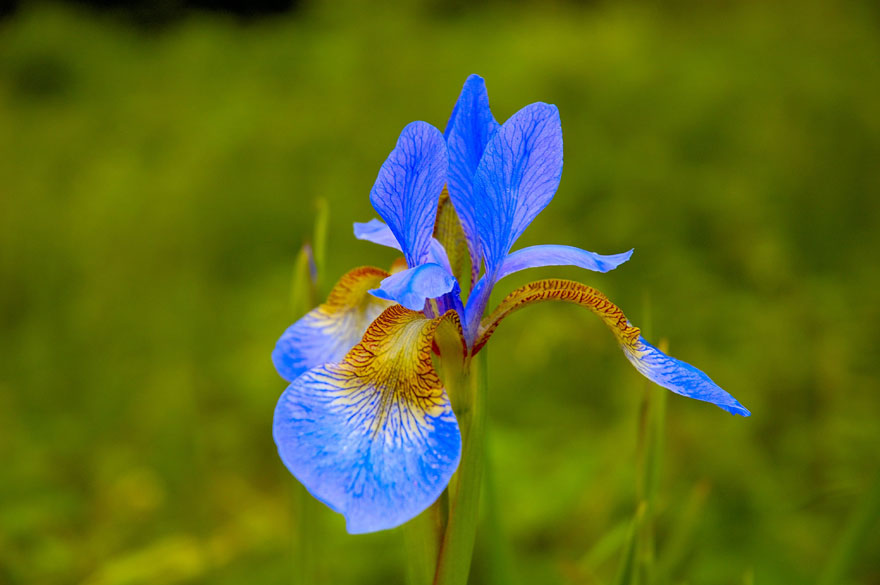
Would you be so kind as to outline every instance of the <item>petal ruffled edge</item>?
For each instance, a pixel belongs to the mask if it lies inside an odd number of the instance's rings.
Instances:
[[[335,284],[326,302],[312,310],[289,327],[278,340],[272,354],[273,363],[280,376],[288,381],[292,381],[309,369],[328,362],[339,360],[360,340],[370,323],[388,306],[388,302],[371,296],[367,293],[389,276],[389,272],[373,267],[359,267],[348,272]]]
[[[750,412],[732,396],[717,385],[703,372],[691,365],[665,354],[645,340],[637,327],[631,325],[621,309],[615,305],[600,291],[577,282],[558,279],[549,279],[531,283],[514,291],[503,300],[495,311],[483,321],[480,334],[474,346],[474,353],[480,350],[504,318],[522,307],[538,302],[553,300],[568,302],[585,307],[601,318],[616,337],[627,358],[640,373],[655,383],[680,395],[712,403],[733,414],[749,417]]]
[[[415,517],[437,499],[458,467],[461,453],[461,435],[448,396],[431,362],[432,343],[437,328],[447,319],[457,325],[457,317],[453,311],[432,320],[397,305],[386,309],[368,328],[361,342],[354,346],[342,361],[313,368],[298,378],[283,393],[274,412],[273,435],[283,462],[314,496],[345,517],[349,533],[366,533],[395,527]]]

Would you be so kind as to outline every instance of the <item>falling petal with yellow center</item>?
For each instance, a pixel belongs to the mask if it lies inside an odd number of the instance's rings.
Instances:
[[[345,517],[349,533],[362,533],[391,528],[404,523],[432,504],[446,487],[459,462],[462,447],[459,428],[447,394],[430,360],[434,336],[439,326],[454,327],[460,333],[459,317],[452,311],[430,320],[421,313],[396,305],[385,310],[369,327],[360,342],[340,361],[313,368],[295,380],[286,390],[276,406],[273,433],[281,457],[287,467],[314,496]]]

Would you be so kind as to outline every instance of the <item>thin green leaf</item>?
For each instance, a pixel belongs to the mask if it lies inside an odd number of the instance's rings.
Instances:
[[[631,585],[638,582],[637,557],[639,534],[642,522],[644,518],[646,505],[644,501],[639,504],[634,517],[631,523],[629,532],[623,552],[621,564],[614,582],[617,585]]]
[[[315,284],[316,291],[320,292],[320,287],[326,267],[325,263],[329,221],[329,205],[326,199],[322,198],[318,198],[315,203],[316,213],[313,236],[313,270],[314,268],[313,280]]]
[[[591,573],[596,571],[602,564],[608,560],[618,551],[622,548],[627,540],[630,528],[630,522],[623,521],[602,536],[590,549],[582,558],[579,564],[580,568]]]
[[[298,318],[306,313],[317,305],[317,293],[312,273],[312,253],[310,245],[306,243],[301,248],[294,263],[291,287],[291,306],[294,316]]]
[[[844,532],[834,549],[818,581],[818,585],[835,585],[843,582],[859,555],[862,548],[880,517],[880,473],[879,471],[869,489],[850,517]]]
[[[677,517],[669,535],[665,540],[665,545],[659,558],[656,574],[658,583],[668,582],[680,570],[692,547],[711,487],[708,482],[703,481],[697,484],[693,489],[683,512]]]

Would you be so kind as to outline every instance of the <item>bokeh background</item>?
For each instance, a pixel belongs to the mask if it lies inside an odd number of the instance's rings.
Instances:
[[[312,234],[317,199],[331,210],[323,292],[350,266],[391,263],[392,252],[352,239],[350,223],[374,218],[367,196],[378,169],[405,123],[421,118],[443,129],[465,77],[483,74],[499,121],[534,100],[557,103],[563,120],[566,166],[558,195],[517,244],[566,243],[609,254],[635,247],[633,260],[608,275],[549,268],[498,285],[498,298],[533,277],[566,276],[600,288],[679,357],[701,366],[754,413],[745,420],[705,404],[669,395],[654,525],[659,583],[814,583],[837,562],[842,583],[880,583],[880,386],[877,374],[880,339],[880,11],[873,2],[589,2],[376,3],[353,1],[195,7],[178,3],[21,3],[4,7],[0,43],[0,584],[296,583],[304,568],[319,583],[403,584],[404,548],[400,531],[349,537],[340,516],[302,503],[301,490],[278,459],[270,434],[273,407],[284,386],[268,359],[277,336],[298,316],[290,303],[294,258]],[[652,392],[625,361],[601,322],[577,307],[547,304],[516,314],[501,327],[490,345],[490,519],[481,525],[472,573],[473,583],[611,584],[620,568],[627,528],[638,505],[640,412]]]

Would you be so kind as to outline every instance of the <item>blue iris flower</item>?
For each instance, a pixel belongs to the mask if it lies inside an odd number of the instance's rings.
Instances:
[[[427,253],[440,191],[436,186],[445,182],[466,236],[474,278],[483,264],[486,269],[472,290],[463,309],[451,298],[454,308],[459,311],[469,346],[474,344],[479,322],[494,286],[501,278],[530,267],[571,265],[605,273],[630,259],[632,251],[606,256],[566,245],[537,245],[509,253],[513,244],[554,196],[562,175],[562,129],[557,107],[539,102],[525,107],[501,126],[493,119],[483,78],[472,74],[466,82],[442,138],[432,125],[416,121],[405,128],[395,149],[383,165],[370,197],[372,204],[387,225],[375,220],[366,224],[355,224],[355,237],[402,249],[410,269],[386,279],[374,294],[414,310],[422,310],[427,299],[443,295],[457,286],[441,247],[433,257]],[[429,143],[428,156],[422,150]]]
[[[397,526],[421,512],[441,494],[459,463],[461,448],[460,433],[448,396],[430,361],[434,336],[439,328],[450,326],[461,336],[464,357],[478,353],[506,315],[531,303],[555,299],[587,307],[608,325],[630,362],[647,378],[681,395],[711,402],[734,414],[748,416],[748,411],[700,370],[667,355],[646,341],[620,310],[599,291],[572,281],[543,280],[515,290],[491,313],[485,314],[493,287],[506,276],[530,267],[570,265],[604,273],[629,260],[632,251],[607,256],[565,245],[537,245],[510,252],[517,239],[554,196],[560,181],[563,162],[562,130],[557,107],[542,102],[526,106],[500,126],[492,116],[483,79],[473,74],[466,82],[444,133],[422,121],[407,125],[381,169],[370,193],[371,204],[382,219],[354,225],[355,237],[401,250],[407,268],[391,274],[378,268],[362,267],[347,273],[334,288],[328,301],[289,327],[277,344],[272,358],[280,374],[290,382],[276,408],[273,432],[283,462],[314,496],[345,516],[350,533],[368,532]],[[448,195],[463,242],[458,246],[440,227],[439,213]],[[470,288],[466,300],[462,299],[462,281]]]

